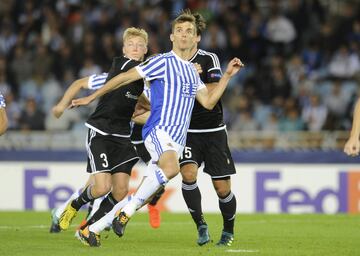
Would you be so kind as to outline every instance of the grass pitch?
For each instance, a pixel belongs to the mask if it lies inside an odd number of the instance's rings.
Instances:
[[[66,232],[55,234],[49,234],[50,212],[0,212],[0,255],[94,255],[98,256],[102,255],[157,256],[168,256],[179,255],[183,256],[206,255],[325,255],[360,255],[360,216],[340,215],[265,215],[258,214],[250,215],[238,215],[236,220],[235,241],[231,247],[216,248],[215,244],[220,236],[222,224],[221,214],[206,214],[206,219],[209,225],[210,234],[214,242],[202,247],[196,245],[197,234],[196,229],[189,214],[178,214],[162,213],[162,223],[160,229],[150,229],[147,213],[138,213],[133,217],[128,226],[124,237],[119,238],[111,231],[102,233],[101,240],[102,246],[98,248],[87,247],[80,243],[74,236],[75,224]],[[82,217],[82,212],[73,222],[78,223]],[[104,237],[108,234],[108,238]]]

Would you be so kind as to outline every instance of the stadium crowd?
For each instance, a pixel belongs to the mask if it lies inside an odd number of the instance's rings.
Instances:
[[[49,110],[72,82],[79,78],[108,71],[113,57],[122,54],[122,33],[129,25],[144,28],[149,34],[149,55],[170,50],[171,46],[167,40],[170,29],[170,20],[182,9],[187,8],[200,13],[207,19],[208,28],[202,36],[200,47],[218,54],[221,62],[226,63],[232,55],[239,57],[246,66],[231,83],[223,97],[225,120],[229,130],[239,131],[256,130],[270,131],[333,130],[346,130],[351,128],[352,109],[360,92],[358,88],[360,81],[360,9],[356,1],[286,0],[227,0],[184,0],[180,1],[158,0],[108,0],[56,0],[52,1],[30,0],[9,0],[0,2],[0,92],[5,96],[9,130],[59,130],[78,129],[92,109],[81,108],[76,111],[67,111],[61,120],[54,119]]]

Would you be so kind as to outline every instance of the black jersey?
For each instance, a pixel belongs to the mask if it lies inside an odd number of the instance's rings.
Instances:
[[[88,127],[95,130],[101,134],[109,134],[125,136],[130,136],[130,122],[138,98],[141,94],[143,90],[143,80],[138,80],[130,84],[123,86],[100,97],[98,104],[94,112],[90,116],[86,123]],[[141,63],[124,57],[115,57],[114,59],[106,81],[110,80],[111,78],[132,68]]]
[[[212,110],[206,110],[196,99],[194,106],[190,123],[189,132],[192,132],[192,130],[205,130],[217,128],[225,126],[223,119],[223,108],[220,99]],[[221,78],[222,74],[218,58],[216,54],[199,49],[195,54],[190,60],[193,63],[197,63],[201,65],[203,71],[200,75],[201,80],[205,83],[209,83],[218,82]]]

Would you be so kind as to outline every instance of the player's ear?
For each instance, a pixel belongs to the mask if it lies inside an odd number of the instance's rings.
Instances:
[[[196,43],[199,43],[201,40],[201,35],[198,35],[196,38]]]
[[[172,43],[174,40],[174,35],[172,34],[170,34],[170,39]]]

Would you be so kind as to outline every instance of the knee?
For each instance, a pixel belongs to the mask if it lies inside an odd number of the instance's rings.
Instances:
[[[229,188],[225,186],[223,187],[216,187],[215,189],[217,194],[219,198],[223,198],[227,196],[230,192],[231,191],[230,188]]]
[[[169,180],[170,179],[174,177],[179,173],[180,169],[179,163],[176,161],[167,161],[161,166],[160,167],[163,171]]]
[[[127,195],[129,191],[128,188],[114,188],[113,187],[112,194],[115,199],[115,200],[120,201]]]
[[[181,169],[182,180],[189,183],[191,182],[195,182],[197,178],[197,176],[196,172],[193,172],[189,170],[185,170]]]
[[[110,192],[111,188],[111,184],[95,184],[93,187],[94,192],[95,190],[96,195],[93,195],[97,197],[103,196]]]

